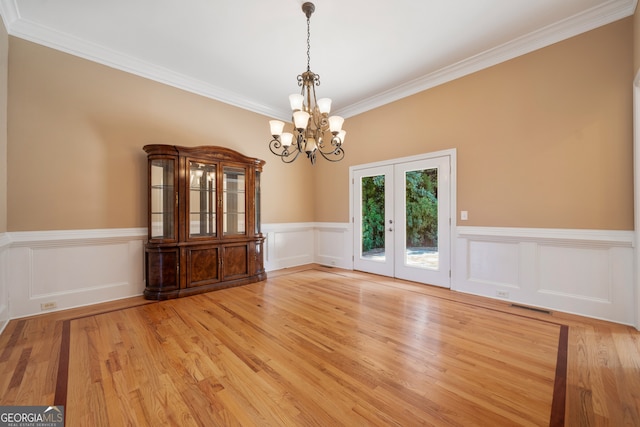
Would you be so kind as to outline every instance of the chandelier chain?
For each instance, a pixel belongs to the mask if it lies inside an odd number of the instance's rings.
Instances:
[[[310,71],[310,17],[307,17],[307,71]]]

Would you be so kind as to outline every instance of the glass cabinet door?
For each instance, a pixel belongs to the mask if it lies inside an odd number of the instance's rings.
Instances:
[[[175,163],[173,159],[160,159],[151,159],[149,164],[150,194],[149,200],[150,218],[150,239],[165,240],[174,240],[176,236],[175,220],[176,200],[175,177],[174,173]]]
[[[246,235],[246,169],[239,167],[231,167],[223,166],[223,232],[224,236],[241,235]]]
[[[189,237],[209,237],[216,236],[216,175],[216,166],[194,161],[189,161],[189,193],[188,197],[189,217],[189,222],[188,227]]]

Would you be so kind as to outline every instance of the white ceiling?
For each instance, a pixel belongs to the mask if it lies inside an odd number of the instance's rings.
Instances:
[[[287,95],[298,91],[296,76],[306,70],[306,18],[301,9],[302,0],[0,0],[0,10],[9,34],[269,116],[290,119]],[[315,0],[316,11],[311,18],[311,70],[322,76],[318,96],[334,99],[334,113],[348,117],[634,14],[637,0]]]

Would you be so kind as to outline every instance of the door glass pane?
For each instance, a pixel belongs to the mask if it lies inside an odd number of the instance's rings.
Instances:
[[[438,253],[438,168],[409,171],[405,172],[405,195],[406,227],[405,234],[406,238],[404,255],[405,265],[431,269],[438,269],[439,260]]]
[[[245,199],[246,184],[245,177],[246,172],[244,168],[224,167],[223,170],[223,231],[224,235],[242,235],[246,234],[245,227],[246,204]]]
[[[175,239],[175,199],[174,176],[174,161],[170,159],[153,159],[150,164],[150,197],[151,239]]]
[[[190,161],[189,166],[189,199],[188,203],[189,209],[189,233],[190,237],[208,236],[216,236],[216,166],[197,162]]]
[[[361,257],[366,259],[384,261],[385,259],[385,175],[361,177],[361,192],[362,196],[361,205],[361,226],[362,234],[361,238],[362,244]]]

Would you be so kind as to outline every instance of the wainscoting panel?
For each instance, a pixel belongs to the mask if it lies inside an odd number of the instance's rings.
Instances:
[[[637,286],[634,281],[634,231],[560,230],[472,227],[457,227],[457,234],[453,290],[512,301],[516,303],[588,316],[631,325],[635,325],[635,312],[634,299]]]
[[[315,231],[315,262],[319,264],[349,269],[353,269],[352,256],[353,248],[351,226],[347,223],[323,223],[317,225]]]
[[[6,233],[0,233],[0,333],[4,330],[10,318],[9,303],[8,294],[9,296],[8,275],[9,266],[8,257],[10,245],[10,239]]]
[[[270,271],[306,264],[314,262],[314,223],[296,223],[294,224],[263,224],[262,231],[266,238],[266,248],[264,257],[265,265],[265,270]]]
[[[477,240],[469,242],[467,254],[469,276],[469,280],[479,283],[484,283],[488,285],[509,287],[518,289],[520,286],[519,273],[520,246],[516,243],[506,242],[490,242]]]
[[[116,229],[112,230],[82,230],[47,232],[29,232],[11,233],[11,243],[8,255],[8,282],[12,284],[9,290],[10,300],[10,313],[12,318],[38,314],[43,312],[64,309],[118,299],[142,294],[144,287],[144,241],[147,235],[146,229]]]
[[[30,298],[44,298],[59,295],[61,291],[69,293],[76,293],[101,288],[113,288],[127,285],[129,281],[130,259],[128,242],[117,244],[92,245],[90,251],[84,246],[67,247],[63,246],[52,246],[41,248],[33,248],[30,252],[32,276],[30,294]],[[74,272],[71,277],[68,272]]]
[[[612,302],[612,293],[610,253],[609,248],[588,248],[574,247],[569,250],[564,246],[556,246],[541,244],[538,251],[538,264],[537,268],[540,273],[538,280],[538,291],[542,293],[559,295],[608,303]]]
[[[334,266],[349,269],[353,269],[352,258],[352,238],[351,225],[347,223],[294,223],[290,224],[263,224],[262,231],[266,235],[265,270],[270,271],[312,263],[316,263],[328,266]]]

